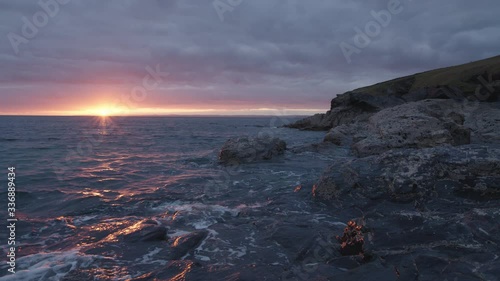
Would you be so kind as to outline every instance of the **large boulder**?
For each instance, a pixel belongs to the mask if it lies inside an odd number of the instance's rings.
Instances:
[[[470,129],[463,126],[464,118],[463,112],[458,103],[451,100],[423,100],[425,101],[412,102],[385,109],[375,114],[369,118],[368,125],[368,130],[366,138],[354,144],[353,149],[356,154],[361,157],[370,155],[379,154],[385,151],[396,148],[421,148],[438,146],[443,144],[462,145],[470,143]]]
[[[338,146],[350,147],[353,143],[357,143],[357,142],[366,138],[369,136],[369,130],[367,122],[356,122],[351,124],[345,125],[340,125],[330,129],[323,139],[323,143],[330,143],[334,144]]]
[[[345,125],[341,125],[334,128],[329,131],[325,136],[323,142],[329,142],[339,146],[345,145],[349,140],[348,136],[350,132],[349,131],[349,127]]]
[[[204,230],[200,230],[180,236],[175,238],[171,246],[171,252],[169,258],[171,260],[176,260],[180,259],[186,255],[193,252],[202,242],[208,235],[208,231]]]
[[[232,138],[226,141],[219,154],[219,162],[222,164],[234,164],[258,162],[265,160],[269,160],[276,156],[284,154],[286,147],[286,143],[282,140],[278,138],[264,137],[239,137],[237,138]]]
[[[150,220],[146,220],[132,230],[128,232],[128,230],[124,236],[125,240],[131,242],[142,242],[157,241],[161,241],[168,240],[167,232],[167,228],[158,224],[156,221]]]

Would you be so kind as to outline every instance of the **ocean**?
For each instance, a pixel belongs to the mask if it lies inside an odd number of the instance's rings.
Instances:
[[[323,141],[324,132],[307,132],[280,127],[298,119],[290,117],[5,117],[0,117],[0,164],[2,189],[0,193],[1,217],[4,222],[8,218],[7,205],[8,167],[15,167],[16,247],[15,275],[8,272],[8,231],[0,231],[3,253],[0,268],[0,280],[155,280],[272,280],[306,280],[310,273],[305,265],[290,255],[298,240],[322,231],[327,233],[332,226],[343,227],[342,221],[327,206],[315,201],[311,194],[311,188],[333,156],[310,151],[294,152],[288,150],[284,156],[264,162],[227,167],[218,164],[217,155],[224,142],[230,137],[265,135],[282,138],[290,149]],[[168,239],[137,242],[131,235],[143,222],[166,228]]]

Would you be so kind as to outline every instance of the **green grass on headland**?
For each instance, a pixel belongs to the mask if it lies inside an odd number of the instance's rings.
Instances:
[[[372,94],[384,94],[388,88],[399,84],[407,84],[408,91],[416,90],[421,88],[445,86],[455,87],[466,93],[473,93],[479,84],[478,78],[482,76],[484,80],[490,82],[488,75],[492,75],[493,80],[500,80],[500,56],[496,56],[491,58],[460,65],[437,69],[399,78],[354,90],[353,92],[362,92]]]

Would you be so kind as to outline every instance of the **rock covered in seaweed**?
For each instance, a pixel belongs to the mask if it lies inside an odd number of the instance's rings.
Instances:
[[[338,236],[336,237],[338,241],[341,245],[340,249],[340,253],[344,256],[359,255],[364,255],[364,236],[362,232],[362,226],[357,224],[355,221],[349,221],[344,231],[342,236]]]

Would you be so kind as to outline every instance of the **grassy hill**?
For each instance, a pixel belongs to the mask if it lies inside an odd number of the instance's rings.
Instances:
[[[407,93],[421,88],[446,86],[455,87],[466,93],[473,93],[477,87],[481,83],[477,78],[482,76],[488,82],[488,75],[492,75],[492,80],[496,81],[500,81],[500,55],[495,57],[460,65],[437,69],[399,78],[354,90],[351,92],[362,92],[372,94],[385,93],[387,89],[396,85],[407,84]]]

